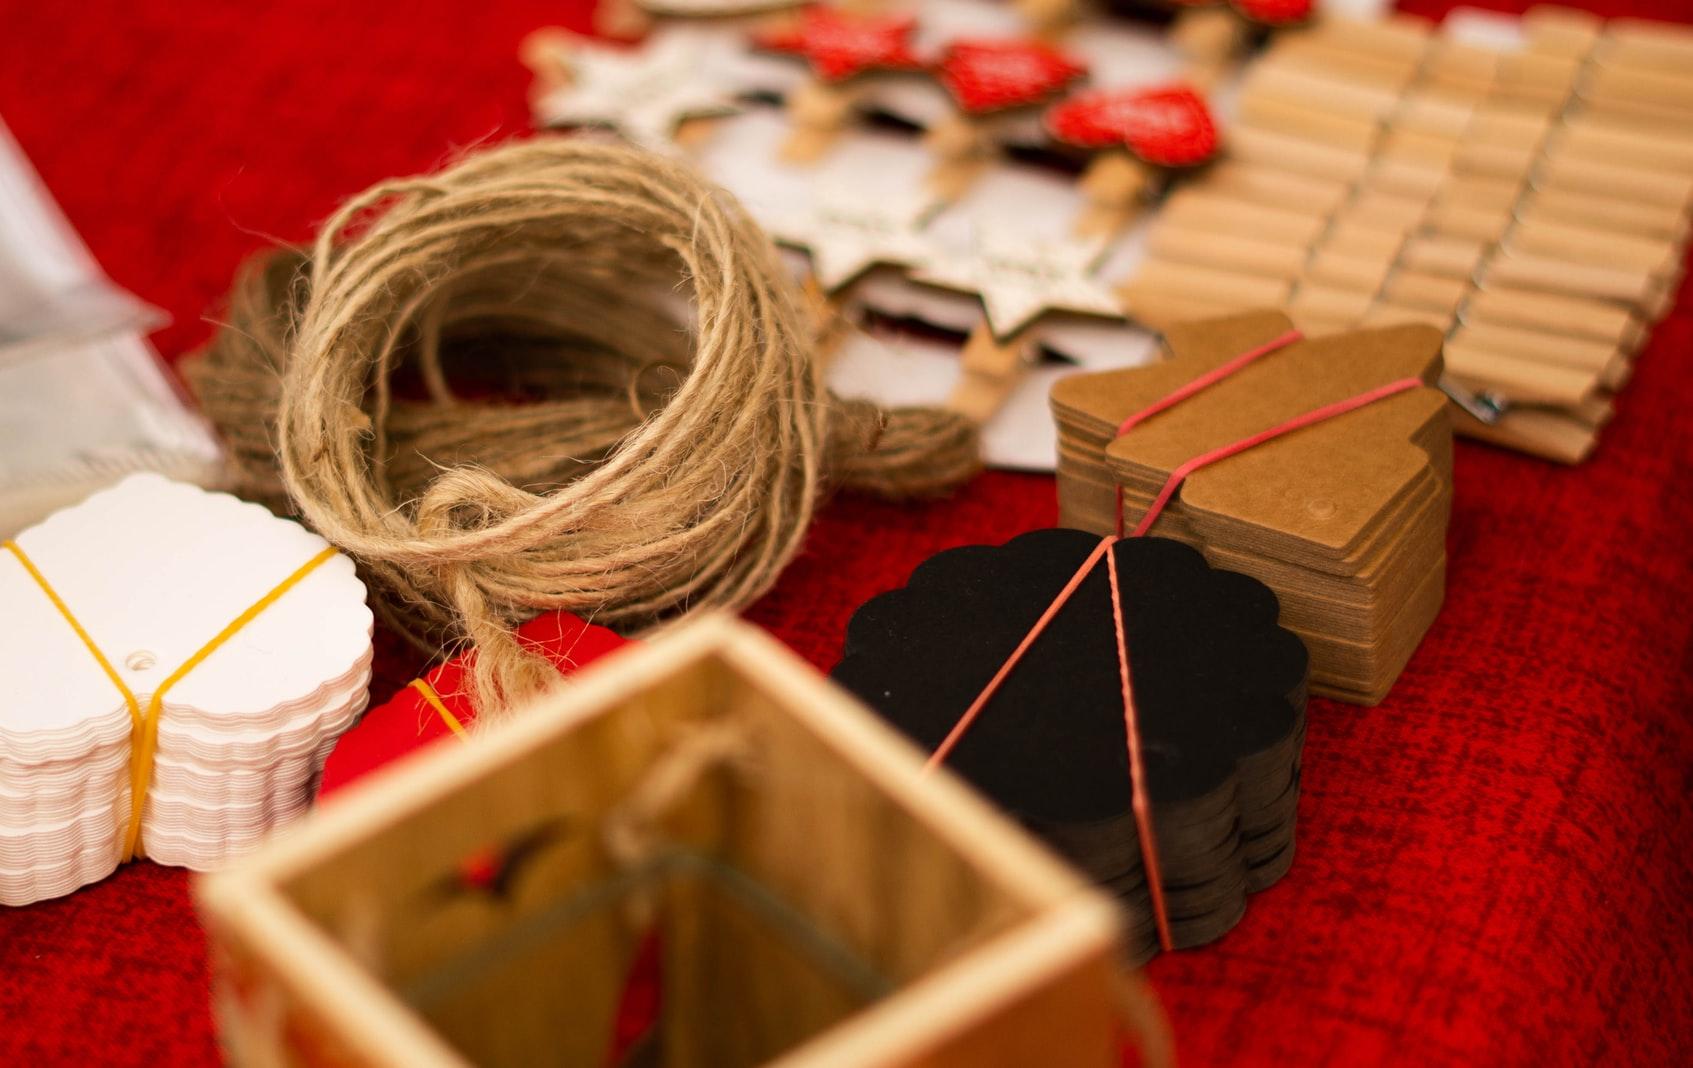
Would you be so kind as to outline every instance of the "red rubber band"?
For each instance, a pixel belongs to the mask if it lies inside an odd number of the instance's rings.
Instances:
[[[1155,522],[1170,499],[1185,479],[1195,471],[1219,460],[1227,458],[1287,433],[1351,411],[1392,395],[1424,385],[1420,378],[1410,376],[1355,396],[1308,412],[1246,438],[1218,448],[1186,462],[1175,469],[1133,532],[1132,536],[1143,536]]]
[[[957,722],[947,736],[933,752],[924,766],[927,772],[942,764],[964,735],[1001,685],[1042,632],[1085,579],[1099,560],[1118,539],[1107,536],[1090,554],[1054,599]]]
[[[1233,374],[1261,357],[1302,340],[1304,335],[1298,329],[1291,329],[1283,334],[1244,352],[1225,363],[1198,377],[1145,408],[1131,415],[1118,425],[1115,437],[1122,437],[1140,423]]]
[[[944,762],[1018,663],[1103,557],[1107,560],[1131,783],[1132,805],[1159,943],[1165,951],[1174,949],[1162,884],[1150,800],[1146,792],[1141,742],[1115,558],[1110,550],[1123,536],[1121,485],[1117,490],[1117,534],[1102,538],[928,759],[923,770],[928,773]],[[1175,469],[1130,536],[1145,536],[1182,483],[1192,472],[1288,433],[1315,424],[1424,384],[1421,379],[1411,376],[1313,410],[1192,459]],[[1124,420],[1116,432],[1119,437],[1147,419],[1181,402],[1269,353],[1301,340],[1304,335],[1293,329],[1228,361]]]
[[[928,759],[923,770],[929,773],[945,761],[996,692],[1048,625],[1103,558],[1107,561],[1130,775],[1132,807],[1159,940],[1164,950],[1173,950],[1154,834],[1150,800],[1146,792],[1137,709],[1134,700],[1126,640],[1126,632],[1114,554],[1110,551],[1120,539],[1108,535],[1094,548]]]
[[[1113,439],[1122,437],[1139,424],[1233,374],[1261,357],[1302,340],[1304,336],[1298,329],[1291,329],[1283,334],[1246,351],[1193,380],[1143,409],[1129,416],[1119,424]],[[1124,537],[1123,506],[1123,492],[1120,483],[1115,490],[1115,522],[1117,537]]]
[[[1130,664],[1126,642],[1126,631],[1114,553],[1107,553],[1110,588],[1128,753],[1132,804],[1155,923],[1161,947],[1167,952],[1174,949],[1163,890],[1150,802],[1146,789],[1137,706],[1134,699]]]

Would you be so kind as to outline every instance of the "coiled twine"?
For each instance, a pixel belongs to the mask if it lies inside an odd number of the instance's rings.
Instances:
[[[379,587],[387,618],[422,645],[473,644],[472,694],[484,715],[497,714],[552,683],[554,669],[522,647],[511,628],[541,611],[559,609],[626,630],[646,628],[698,608],[743,606],[767,590],[797,550],[826,483],[899,497],[937,492],[968,478],[978,467],[975,427],[958,415],[935,409],[881,409],[832,397],[823,385],[814,318],[765,237],[733,200],[680,162],[584,137],[521,142],[475,154],[436,174],[384,181],[347,203],[326,223],[309,255],[281,251],[245,269],[229,300],[229,322],[184,371],[232,449],[243,491],[282,504],[357,559]]]

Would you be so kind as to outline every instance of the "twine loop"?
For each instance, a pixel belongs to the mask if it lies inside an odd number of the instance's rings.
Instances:
[[[764,235],[732,199],[678,161],[586,138],[543,138],[480,152],[434,175],[382,182],[346,203],[324,226],[309,255],[282,253],[244,272],[230,298],[229,325],[185,370],[208,413],[230,441],[244,492],[291,506],[310,525],[354,556],[385,597],[384,618],[433,653],[449,641],[473,644],[472,697],[480,713],[497,715],[552,682],[552,668],[522,648],[511,628],[542,611],[562,610],[620,629],[646,629],[701,607],[741,608],[766,590],[798,549],[822,491],[836,485],[897,497],[939,493],[978,469],[976,429],[961,417],[931,409],[884,409],[835,399],[823,386],[816,322]]]

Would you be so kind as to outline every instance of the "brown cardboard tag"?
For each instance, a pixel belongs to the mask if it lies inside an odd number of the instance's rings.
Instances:
[[[1165,333],[1168,361],[1143,368],[1070,376],[1055,385],[1051,400],[1060,431],[1059,493],[1062,524],[1104,533],[1115,528],[1119,492],[1126,526],[1131,529],[1171,474],[1195,458],[1317,409],[1404,378],[1429,383],[1280,436],[1190,474],[1149,533],[1178,538],[1271,586],[1282,600],[1284,624],[1299,632],[1314,652],[1313,685],[1320,691],[1371,704],[1382,697],[1439,607],[1445,527],[1450,508],[1450,430],[1444,394],[1431,386],[1443,372],[1441,332],[1416,324],[1306,338],[1267,354],[1117,437],[1120,422],[1204,374],[1292,329],[1292,321],[1279,312],[1259,312],[1173,327]]]

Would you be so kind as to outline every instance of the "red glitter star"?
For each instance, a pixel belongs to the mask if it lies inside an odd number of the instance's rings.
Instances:
[[[1038,103],[1058,93],[1070,83],[1086,74],[1086,66],[1042,43],[1030,41],[969,41],[951,43],[936,67],[937,76],[965,112],[978,114]]]
[[[1199,165],[1214,156],[1218,146],[1217,128],[1205,101],[1194,90],[1180,83],[1147,88],[1096,90],[1080,93],[1054,106],[1045,116],[1046,129],[1059,141],[1087,149],[1100,149],[1122,145],[1145,162],[1158,166],[1174,167]]]
[[[917,25],[912,16],[874,16],[856,15],[829,8],[816,7],[807,9],[798,25],[755,33],[752,41],[760,48],[804,57],[817,75],[827,81],[836,82],[868,71],[920,69],[923,64],[908,42]]]

